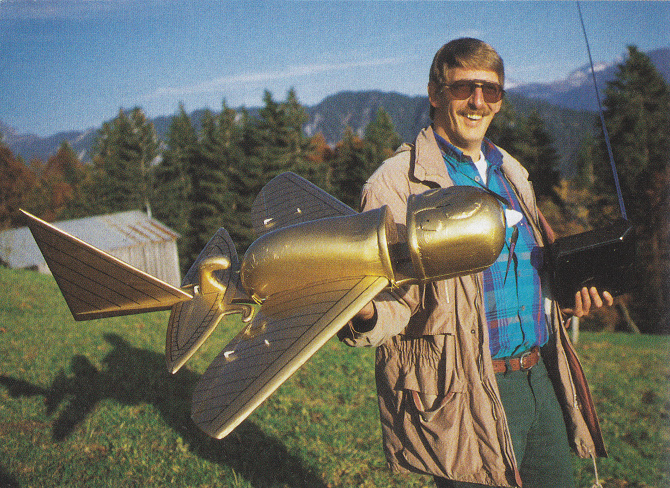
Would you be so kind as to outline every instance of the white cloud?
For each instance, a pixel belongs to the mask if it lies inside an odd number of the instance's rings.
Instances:
[[[345,71],[353,69],[375,67],[395,64],[404,61],[400,58],[391,57],[378,59],[344,62],[346,63],[327,63],[292,66],[282,70],[243,73],[221,77],[195,84],[178,87],[160,87],[148,97],[152,99],[167,95],[174,96],[182,96],[198,94],[218,92],[232,85],[266,84],[272,81],[311,76],[327,72],[340,71]]]

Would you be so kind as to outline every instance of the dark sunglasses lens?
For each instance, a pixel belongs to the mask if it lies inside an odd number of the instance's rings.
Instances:
[[[449,86],[450,93],[455,99],[464,100],[470,97],[478,85],[482,88],[483,98],[488,103],[496,103],[503,97],[503,91],[498,84],[486,83],[461,82],[456,82]]]
[[[475,88],[475,84],[467,82],[459,82],[452,84],[449,88],[452,96],[459,100],[463,100],[469,98],[472,94]]]
[[[494,103],[499,101],[502,97],[502,90],[499,86],[491,84],[483,84],[482,89],[484,100],[488,103]]]

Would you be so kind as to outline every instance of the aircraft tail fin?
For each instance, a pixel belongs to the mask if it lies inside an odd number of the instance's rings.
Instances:
[[[242,322],[249,322],[253,317],[255,309],[250,298],[243,289],[239,280],[240,265],[237,253],[231,237],[224,228],[220,228],[206,245],[183,279],[182,286],[193,286],[194,298],[188,302],[176,304],[173,308],[168,324],[166,342],[166,358],[168,370],[173,373],[179,370],[211,334],[225,315],[240,313]]]
[[[57,283],[74,318],[77,321],[171,309],[173,305],[193,298],[187,290],[177,288],[130,265],[107,253],[63,231],[25,211],[21,210],[28,220],[28,225]]]

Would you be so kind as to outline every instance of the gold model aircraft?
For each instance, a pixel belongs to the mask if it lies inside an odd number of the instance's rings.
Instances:
[[[385,288],[432,281],[480,271],[495,262],[505,241],[505,212],[500,202],[488,192],[471,186],[432,190],[409,198],[405,225],[395,223],[387,206],[360,214],[296,174],[284,173],[270,181],[256,198],[252,210],[252,222],[258,239],[249,247],[240,263],[230,235],[222,228],[210,240],[184,278],[181,288],[176,288],[137,269],[25,212],[32,233],[76,321],[171,309],[166,338],[166,358],[168,371],[175,373],[203,343],[226,314],[241,314],[242,330],[221,352],[198,381],[192,400],[192,417],[201,430],[216,438],[224,438],[354,316],[367,303]]]

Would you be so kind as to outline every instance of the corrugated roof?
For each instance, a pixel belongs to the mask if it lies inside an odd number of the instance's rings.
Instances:
[[[142,245],[142,244],[175,241],[180,235],[163,224],[140,211],[128,211],[52,223],[57,227],[94,246],[107,252],[111,252],[117,249]],[[28,228],[23,227],[0,232],[0,259],[12,268],[23,268],[43,265],[44,259]]]

